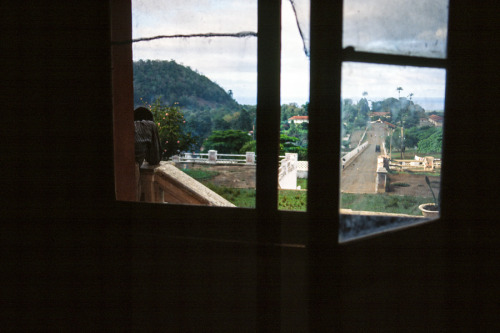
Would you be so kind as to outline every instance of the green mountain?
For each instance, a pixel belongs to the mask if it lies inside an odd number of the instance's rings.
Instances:
[[[256,106],[240,105],[232,98],[231,94],[209,79],[188,67],[182,66],[174,61],[140,60],[133,63],[134,79],[134,103],[135,107],[153,103],[157,98],[161,98],[161,103],[165,105],[171,105],[177,102],[181,108],[186,120],[186,130],[194,136],[199,138],[200,142],[209,137],[214,130],[226,130],[231,129],[245,131],[252,131],[255,120]]]
[[[237,112],[240,108],[239,104],[233,99],[231,95],[218,85],[205,76],[198,73],[189,68],[176,63],[175,61],[145,60],[140,60],[133,63],[134,105],[139,106],[144,104],[143,102],[151,103],[160,96],[164,104],[171,104],[178,102],[183,109],[198,110],[210,108],[220,108]]]

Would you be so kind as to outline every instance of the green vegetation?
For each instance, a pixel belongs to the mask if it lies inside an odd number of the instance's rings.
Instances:
[[[157,124],[160,138],[160,143],[163,149],[162,158],[167,160],[172,156],[176,154],[180,151],[191,150],[197,146],[197,138],[193,137],[191,133],[187,131],[184,115],[180,110],[180,108],[176,102],[171,106],[163,105],[160,99],[158,98],[150,105],[144,103],[145,106],[150,108]]]
[[[308,183],[307,179],[301,178],[297,178],[297,186],[300,186],[301,189],[304,190],[308,188],[308,186],[307,188]]]
[[[418,151],[422,153],[439,152],[441,151],[442,147],[442,128],[437,128],[437,131],[427,138],[423,139],[418,142]]]
[[[252,141],[252,138],[246,132],[238,130],[227,130],[221,131],[215,130],[207,139],[204,144],[205,150],[217,150],[218,153],[225,154],[238,154],[242,148],[247,142]]]
[[[413,152],[416,154],[425,154],[425,156],[433,156],[439,158],[442,148],[442,127],[414,127],[404,130],[404,142],[402,146],[401,141],[401,129],[397,128],[392,135],[392,144],[390,137],[386,137],[385,143],[387,147],[392,147],[392,152],[399,151],[400,153],[402,148],[405,153]],[[399,156],[394,158],[401,158],[400,154]]]
[[[256,189],[235,188],[231,188],[217,185],[207,182],[203,184],[213,191],[217,193],[238,207],[255,208],[255,199]]]
[[[393,183],[390,185],[397,187],[409,187],[410,185],[410,184],[402,182],[395,182],[397,183]]]
[[[146,102],[151,103],[158,98],[162,97],[168,104],[179,103],[181,107],[192,109],[201,109],[207,105],[213,108],[222,107],[230,109],[237,110],[239,106],[229,93],[206,77],[194,71],[190,68],[178,64],[174,61],[146,60],[140,60],[133,63],[134,78],[133,82],[134,86],[134,101],[135,105],[142,105],[140,98],[143,98]]]
[[[256,189],[230,188],[223,186],[216,185],[210,182],[204,181],[204,185],[234,204],[238,207],[255,208],[255,201]],[[284,190],[280,190],[278,200],[278,209],[283,210],[305,211],[307,202],[307,191]]]
[[[441,153],[423,153],[414,148],[410,149],[405,149],[404,155],[404,159],[414,159],[415,155],[417,155],[421,157],[430,156],[431,156],[435,158],[441,159],[442,155]],[[401,159],[401,153],[393,149],[391,156],[392,159]],[[388,146],[386,146],[387,151],[388,150]]]
[[[239,152],[240,154],[244,154],[247,152],[256,152],[256,142],[255,140],[251,140],[251,141],[246,142],[242,147]]]
[[[365,211],[380,212],[400,214],[416,215],[420,216],[421,212],[418,208],[419,205],[425,203],[433,202],[433,198],[423,197],[401,196],[382,194],[364,194],[342,193],[340,206],[344,209],[351,209],[355,211]]]
[[[301,140],[298,138],[293,136],[289,136],[281,133],[280,138],[280,155],[284,155],[286,153],[297,153],[298,155],[298,160],[307,160],[307,147],[301,146],[299,142]],[[294,126],[294,124],[291,125]]]
[[[307,201],[307,191],[287,190],[280,190],[279,192],[278,205],[278,209],[283,210],[306,211]]]
[[[391,174],[399,174],[406,175],[404,174],[419,175],[436,176],[440,176],[440,169],[434,169],[437,171],[433,172],[425,171],[417,171],[407,170],[403,171],[391,170],[388,172]]]
[[[280,148],[280,155],[284,155],[286,153],[298,153],[298,160],[307,160],[308,132],[308,122],[297,124],[294,122],[289,123],[288,119],[294,116],[307,116],[308,112],[309,102],[299,107],[296,103],[283,104],[281,107],[281,125]]]
[[[281,109],[281,118],[282,122],[287,123],[288,119],[294,116],[307,116],[308,114],[308,108],[309,104],[307,101],[307,103],[299,107],[297,103],[282,104]]]
[[[206,77],[189,68],[176,63],[175,61],[141,60],[133,63],[134,77],[134,102],[135,106],[151,105],[157,100],[161,98],[166,105],[175,105],[181,109],[186,122],[186,130],[194,137],[199,138],[199,144],[210,136],[214,130],[224,130],[233,129],[247,132],[253,130],[256,116],[256,106],[240,105],[234,100],[231,91],[226,91]],[[196,151],[201,147],[196,146]]]
[[[213,178],[219,174],[219,172],[215,171],[208,170],[194,169],[179,169],[182,171],[193,178],[199,181],[208,180]]]

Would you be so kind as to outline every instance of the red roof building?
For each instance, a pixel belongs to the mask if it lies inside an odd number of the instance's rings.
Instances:
[[[437,127],[439,126],[443,126],[443,122],[444,118],[440,116],[436,115],[433,115],[429,116],[429,121]]]
[[[396,125],[393,124],[385,121],[382,122],[392,128],[396,128]]]
[[[304,123],[304,122],[308,123],[308,116],[294,116],[288,119],[289,124],[290,123],[294,122],[296,124]]]
[[[390,116],[390,112],[372,112],[368,115],[371,117],[377,117],[375,116],[381,117],[385,117]]]

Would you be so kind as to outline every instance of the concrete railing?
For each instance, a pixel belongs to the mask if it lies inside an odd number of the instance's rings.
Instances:
[[[278,181],[280,189],[293,189],[293,190],[297,189],[297,176],[298,158],[298,154],[294,153],[286,153],[284,159],[280,163],[278,175]]]
[[[370,143],[366,142],[346,154],[342,157],[342,169],[346,168],[347,166],[351,164],[354,159],[358,157],[369,145],[369,144]]]
[[[434,157],[430,156],[421,157],[415,156],[415,159],[412,160],[408,159],[409,160],[396,159],[392,160],[390,166],[393,169],[401,170],[424,171],[428,171],[426,170],[432,171],[437,168],[441,168],[441,159],[435,159]]]
[[[175,167],[171,162],[161,162],[160,165],[151,166],[146,163],[141,167],[141,192],[145,202],[169,203],[182,204],[189,204],[213,206],[235,207],[236,206],[194,179]]]
[[[208,153],[184,153],[180,155],[173,156],[172,159],[175,163],[186,162],[198,163],[213,164],[256,164],[256,156],[254,152],[246,152],[246,154],[220,154],[215,150],[209,150]]]
[[[385,155],[379,155],[377,159],[376,179],[375,184],[375,192],[378,193],[383,193],[387,192],[388,188],[388,173],[389,161],[389,157]]]

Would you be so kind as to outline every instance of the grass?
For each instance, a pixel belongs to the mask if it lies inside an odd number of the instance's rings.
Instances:
[[[284,190],[280,190],[279,193],[278,204],[278,208],[281,210],[304,211],[306,211],[307,203],[307,191]]]
[[[410,184],[402,182],[398,182],[390,184],[393,186],[400,187],[409,187],[410,185]]]
[[[405,196],[401,196],[382,194],[361,194],[343,193],[341,196],[341,208],[350,209],[357,211],[367,211],[392,213],[414,215],[422,215],[417,206],[423,203],[433,202],[433,198],[428,198]],[[209,188],[237,206],[238,207],[255,208],[255,201],[256,189],[231,188],[215,185],[207,181],[216,176],[219,172],[212,171],[185,169],[183,171],[192,177],[202,182]],[[278,197],[278,209],[282,210],[301,211],[306,211],[307,203],[307,191],[285,190],[280,190]],[[297,185],[303,189],[307,189],[307,179],[297,179]],[[393,186],[410,186],[406,183],[394,183]]]
[[[194,169],[179,169],[182,171],[193,178],[199,181],[208,180],[213,178],[219,174],[219,172],[215,171],[206,170]]]
[[[363,211],[382,212],[399,214],[418,215],[422,215],[418,207],[420,204],[433,202],[432,198],[417,197],[409,196],[401,196],[382,194],[364,194],[342,193],[340,206],[344,209],[351,209],[355,211]]]
[[[206,186],[226,199],[238,207],[255,208],[255,199],[256,189],[251,189],[231,188],[215,185],[206,181],[204,186]],[[284,190],[280,190],[278,200],[278,209],[282,210],[305,211],[307,203],[307,191]]]
[[[217,185],[207,182],[203,184],[213,191],[217,193],[238,207],[255,208],[255,195],[256,191],[255,189],[233,188],[226,187]]]
[[[411,175],[421,175],[437,177],[435,176],[441,176],[440,171],[440,169],[434,169],[437,171],[433,172],[415,171],[408,170],[404,171],[390,170],[389,173],[392,174]]]

